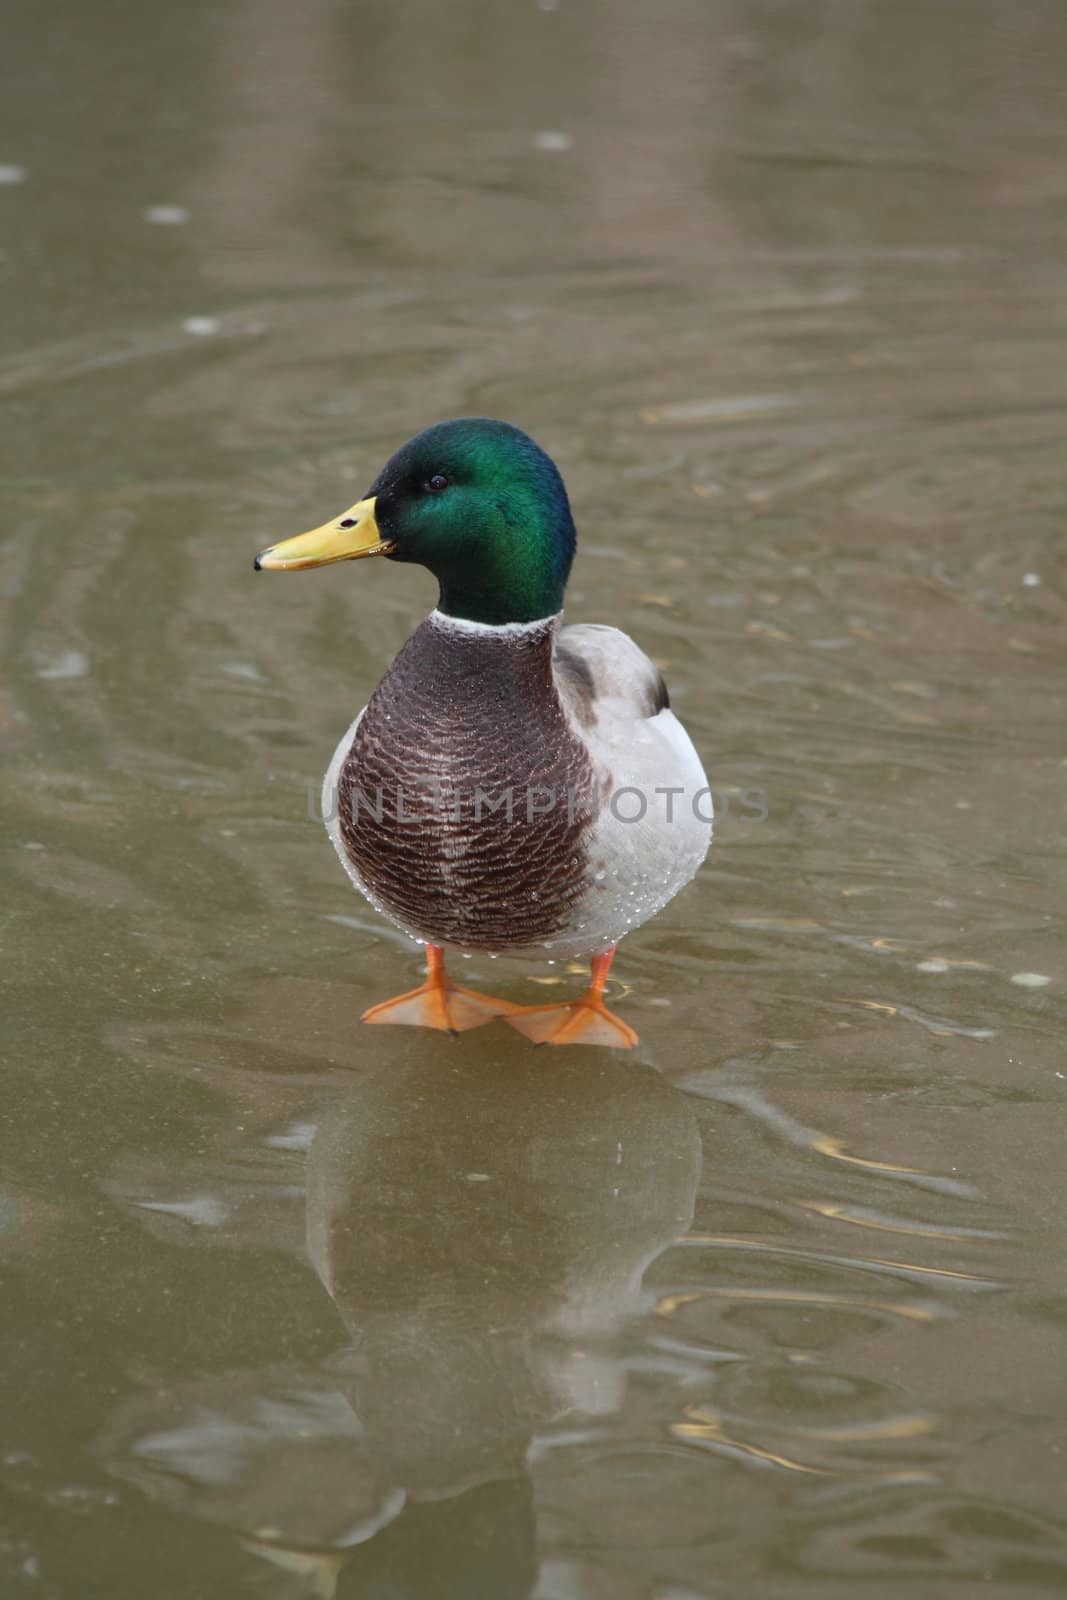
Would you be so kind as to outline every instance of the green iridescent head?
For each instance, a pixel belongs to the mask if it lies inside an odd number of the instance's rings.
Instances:
[[[554,463],[526,433],[506,423],[484,418],[463,418],[437,424],[413,437],[389,459],[364,499],[332,523],[261,553],[256,567],[285,570],[380,553],[392,561],[421,563],[437,577],[440,587],[439,610],[456,617],[488,624],[532,621],[559,613],[575,547],[575,531],[565,487]]]

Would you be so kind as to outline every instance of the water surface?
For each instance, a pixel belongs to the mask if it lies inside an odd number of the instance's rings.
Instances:
[[[67,1599],[361,1596],[373,1600],[905,1600],[1067,1593],[1063,722],[1067,379],[1065,13],[1055,4],[846,0],[400,4],[251,0],[157,8],[14,1],[7,14],[0,177],[5,619],[5,1071],[0,1178],[6,1408],[0,1463],[4,1592]],[[501,1027],[450,1039],[357,1025],[364,1006],[417,980],[419,955],[353,895],[308,804],[336,740],[434,594],[427,575],[378,563],[289,579],[252,578],[252,552],[349,504],[395,445],[432,419],[471,411],[505,416],[534,432],[565,471],[582,535],[569,616],[625,625],[660,664],[728,810],[699,879],[618,956],[613,1000],[643,1036],[636,1060],[592,1050],[537,1052]],[[534,1002],[578,984],[577,973],[472,960],[466,979]]]

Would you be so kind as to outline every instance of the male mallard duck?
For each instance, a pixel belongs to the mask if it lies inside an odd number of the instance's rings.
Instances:
[[[428,976],[419,988],[369,1008],[362,1020],[465,1030],[499,1016],[537,1042],[634,1046],[638,1036],[602,1002],[605,981],[618,940],[660,910],[694,876],[711,842],[710,792],[697,753],[672,711],[661,674],[626,634],[602,624],[559,625],[576,536],[565,487],[553,461],[523,431],[501,421],[475,418],[442,422],[416,435],[389,460],[364,499],[322,527],[268,548],[255,559],[256,570],[296,570],[375,555],[428,567],[440,584],[439,604],[415,630],[338,746],[324,781],[323,804],[329,834],[355,886],[401,929],[427,946]],[[443,970],[446,948],[546,960],[591,956],[591,982],[575,1002],[522,1007],[457,986]]]

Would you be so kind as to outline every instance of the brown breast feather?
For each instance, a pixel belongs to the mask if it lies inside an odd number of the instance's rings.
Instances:
[[[500,952],[544,942],[563,929],[590,880],[583,828],[593,809],[597,781],[585,747],[573,734],[556,692],[551,663],[556,622],[514,634],[468,631],[429,618],[411,636],[371,698],[341,770],[338,797],[341,836],[354,868],[377,904],[403,927],[426,941]]]

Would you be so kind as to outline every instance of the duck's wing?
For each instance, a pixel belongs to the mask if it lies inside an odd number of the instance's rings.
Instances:
[[[604,949],[661,908],[697,871],[709,848],[712,822],[711,793],[697,750],[671,709],[662,673],[627,635],[612,627],[581,624],[559,629],[553,665],[557,690],[576,734],[584,742],[600,784],[600,806],[587,845],[594,868],[595,890],[586,907],[592,928]]]
[[[633,785],[643,792],[657,792],[657,785],[669,783],[694,794],[706,791],[707,779],[687,732],[671,711],[668,691],[661,672],[626,634],[608,625],[580,624],[560,628],[553,657],[556,686],[574,728],[602,773],[615,785]]]
[[[577,726],[587,731],[606,724],[633,723],[656,717],[670,706],[669,693],[661,672],[629,636],[614,627],[595,624],[575,624],[562,627],[556,637],[554,659],[556,685],[562,699]]]

